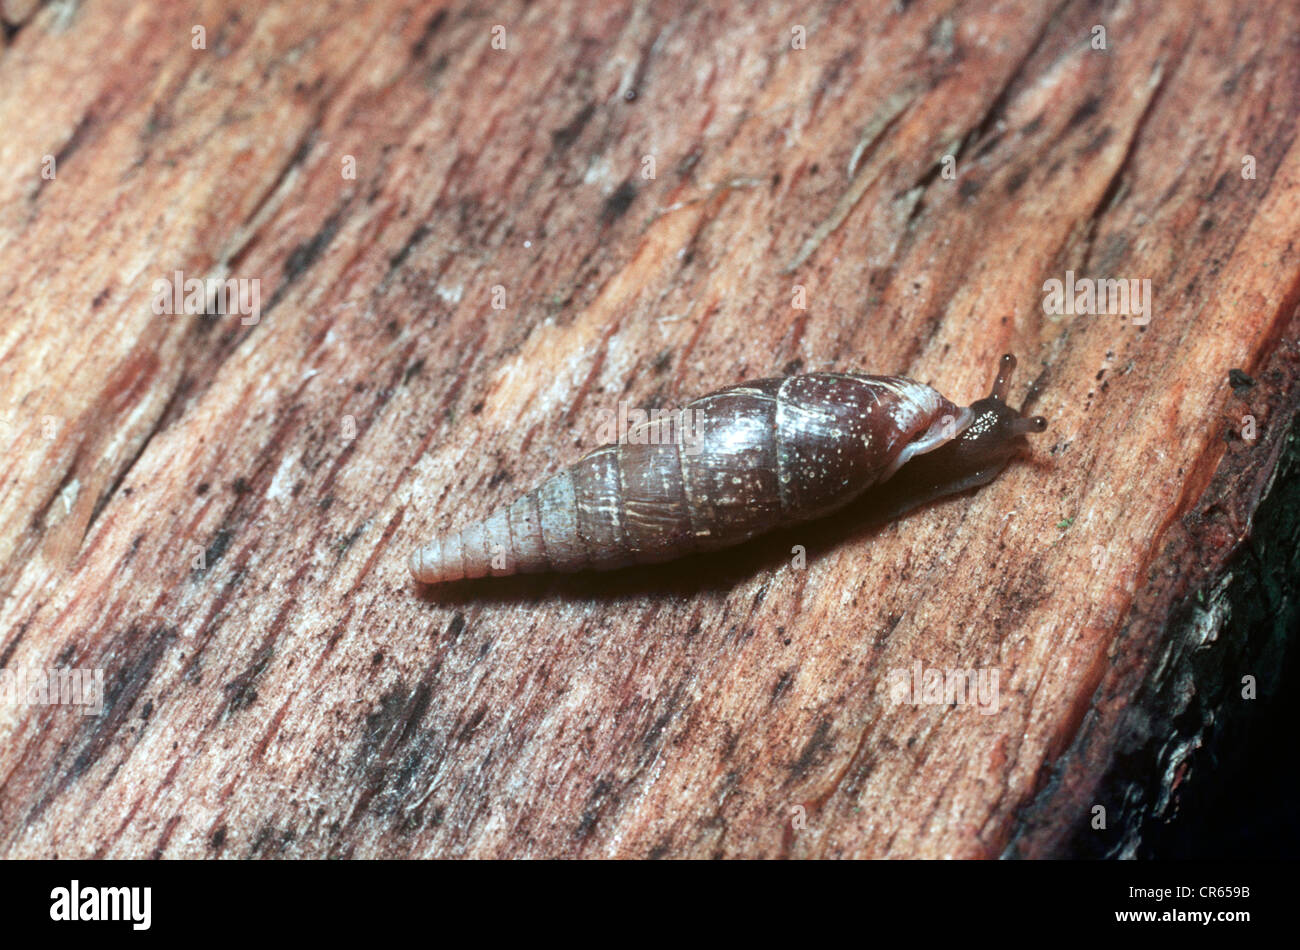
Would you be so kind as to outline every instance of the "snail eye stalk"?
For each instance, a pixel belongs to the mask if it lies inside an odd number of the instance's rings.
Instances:
[[[1008,353],[1003,355],[999,363],[998,373],[988,398],[1005,403],[1010,386],[1013,374],[1017,364],[1014,355]]]

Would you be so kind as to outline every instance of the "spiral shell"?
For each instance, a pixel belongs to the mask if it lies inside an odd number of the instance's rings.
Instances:
[[[690,443],[659,419],[637,427],[624,443],[601,447],[489,517],[437,538],[413,553],[408,566],[416,580],[431,583],[494,575],[589,569],[603,570],[662,561],[691,553],[734,545],[775,528],[820,517],[847,504],[915,458],[953,441],[974,421],[973,409],[958,407],[931,387],[902,376],[817,373],[747,382],[703,396],[684,407],[699,424]]]

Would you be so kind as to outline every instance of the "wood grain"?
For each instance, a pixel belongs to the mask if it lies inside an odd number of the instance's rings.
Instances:
[[[1180,698],[1241,669],[1223,662],[1218,587],[1286,455],[1297,408],[1300,12],[1293,4],[588,4],[238,3],[42,5],[0,44],[0,414],[0,667],[103,669],[108,692],[102,716],[43,705],[0,705],[0,855],[30,856],[1034,856],[1077,852],[1096,806],[1128,781],[1176,793],[1196,758],[1125,760],[1135,741],[1168,741]],[[909,374],[963,403],[984,394],[1003,351],[1016,352],[1050,430],[993,485],[881,526],[842,518],[708,558],[605,577],[516,578],[421,591],[404,564],[415,544],[508,502],[593,446],[601,408],[670,406],[752,376],[830,369]],[[1083,277],[1151,280],[1151,321],[1043,311],[1045,280]],[[175,274],[260,281],[258,317],[155,314],[154,282]],[[892,701],[889,675],[922,668],[998,671],[998,711]],[[1134,848],[1140,825],[1120,821],[1089,839],[1100,854]],[[1229,689],[1214,708],[1229,717],[1243,702]],[[1207,620],[1181,622],[1208,592]]]

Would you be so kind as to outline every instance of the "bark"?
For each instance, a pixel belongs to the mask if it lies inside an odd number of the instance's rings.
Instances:
[[[1271,689],[1294,599],[1293,489],[1300,289],[1299,8],[1292,4],[611,4],[240,4],[0,5],[0,300],[0,667],[102,669],[103,713],[39,704],[0,705],[0,855],[27,856],[1029,856],[1133,853],[1205,769],[1198,746],[1249,711],[1242,676]],[[998,355],[1010,350],[1050,429],[993,484],[885,523],[841,517],[727,552],[615,575],[504,579],[423,590],[409,582],[405,559],[418,542],[502,506],[593,447],[602,409],[669,407],[746,378],[820,369],[909,374],[963,404],[986,393]],[[256,314],[157,314],[157,282],[182,277],[258,281]],[[895,701],[890,683],[921,670],[997,672],[997,709]],[[1046,281],[1150,280],[1147,314],[1046,312]]]

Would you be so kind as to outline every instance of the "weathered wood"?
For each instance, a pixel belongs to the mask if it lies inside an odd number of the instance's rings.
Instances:
[[[1218,587],[1283,456],[1296,414],[1300,107],[1295,5],[876,4],[656,5],[460,5],[139,4],[106,1],[38,9],[0,45],[0,403],[7,446],[0,474],[0,666],[103,668],[108,700],[100,717],[52,705],[0,709],[0,855],[977,856],[1062,854],[1123,775],[1135,728],[1172,736],[1169,690],[1201,685],[1175,662],[1225,621],[1184,622],[1189,598]],[[603,577],[515,578],[419,591],[404,563],[415,543],[509,501],[592,446],[600,408],[668,406],[749,377],[823,368],[911,374],[963,403],[983,394],[999,353],[1016,351],[1051,427],[1026,458],[988,487],[880,526],[846,517],[707,558]],[[153,282],[174,275],[261,280],[260,317],[156,315]],[[1155,299],[1146,326],[1120,316],[1044,313],[1045,280],[1149,278]],[[998,712],[892,701],[890,673],[923,668],[999,672]],[[1116,831],[1096,851],[1132,846]],[[1257,381],[1233,390],[1233,368]]]

